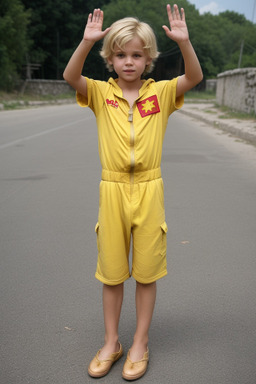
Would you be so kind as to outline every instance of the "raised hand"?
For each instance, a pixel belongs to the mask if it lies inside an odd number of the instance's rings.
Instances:
[[[91,13],[89,14],[87,22],[84,33],[84,40],[88,41],[95,42],[105,37],[105,35],[109,32],[110,28],[108,28],[103,31],[102,32],[103,20],[103,11],[98,8],[99,9],[94,9],[93,14]]]
[[[162,26],[165,31],[167,36],[174,41],[178,43],[184,42],[189,40],[189,35],[185,19],[185,13],[183,8],[181,8],[181,13],[179,10],[178,6],[175,4],[173,7],[173,13],[171,7],[168,3],[167,8],[167,13],[170,25],[170,29],[166,25]]]

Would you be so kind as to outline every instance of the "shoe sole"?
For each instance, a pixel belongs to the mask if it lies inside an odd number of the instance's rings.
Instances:
[[[136,380],[140,378],[146,373],[147,369],[147,366],[146,369],[142,372],[136,375],[127,375],[123,373],[122,372],[122,377],[126,380],[131,381]]]
[[[103,372],[104,373],[96,374],[89,370],[88,368],[88,373],[91,377],[95,378],[99,378],[103,377],[107,375],[111,369],[114,363],[113,363],[108,370]]]
[[[90,370],[90,368],[88,368],[88,373],[91,377],[96,378],[100,378],[106,376],[109,372],[115,363],[123,356],[123,351],[122,354],[114,361],[113,362],[110,367],[106,371],[102,372],[99,374],[97,374]]]

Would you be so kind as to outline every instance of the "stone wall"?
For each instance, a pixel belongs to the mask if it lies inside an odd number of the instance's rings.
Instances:
[[[221,73],[217,76],[217,81],[216,100],[219,105],[227,106],[235,110],[248,113],[256,113],[256,68],[244,68],[242,69],[237,69],[228,71]]]
[[[21,93],[31,93],[37,95],[53,95],[53,96],[61,94],[69,93],[73,90],[66,81],[62,80],[26,80],[22,85],[21,89]]]
[[[205,90],[207,91],[214,92],[215,94],[216,90],[217,84],[217,79],[207,79],[206,82],[206,86]]]

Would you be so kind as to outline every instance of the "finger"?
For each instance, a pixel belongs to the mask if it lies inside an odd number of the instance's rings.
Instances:
[[[167,4],[167,13],[169,21],[170,22],[173,20],[171,7],[170,4]]]
[[[178,6],[176,5],[178,4],[174,4],[173,13],[173,18],[177,20],[180,20],[181,19]]]
[[[102,24],[103,22],[104,15],[103,11],[100,10],[99,16],[99,20]]]
[[[96,9],[94,9],[92,17],[92,22],[95,22],[96,18]]]
[[[103,32],[103,37],[104,37],[108,34],[111,29],[111,27],[106,28]]]
[[[92,21],[94,22],[98,22],[99,18],[100,9],[94,9]]]
[[[184,8],[181,8],[181,20],[184,21],[185,21],[185,13]]]
[[[90,23],[92,20],[92,14],[91,12],[88,16],[87,23]]]
[[[98,7],[97,12],[96,21],[99,22],[100,21],[101,13],[102,12]]]
[[[162,27],[164,30],[166,34],[167,35],[172,32],[171,31],[166,25],[163,25]]]

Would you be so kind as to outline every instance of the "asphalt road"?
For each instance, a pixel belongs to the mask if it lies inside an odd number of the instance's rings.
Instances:
[[[87,365],[102,344],[104,334],[101,304],[101,285],[94,277],[97,255],[94,228],[97,219],[100,166],[98,158],[96,124],[92,113],[75,105],[68,105],[0,113],[0,296],[1,304],[0,335],[1,367],[0,384],[64,384],[95,383],[87,374]],[[163,175],[165,183],[166,218],[169,227],[168,238],[168,276],[159,281],[157,302],[150,335],[150,362],[147,374],[141,379],[140,383],[178,384],[256,384],[256,149],[226,136],[202,123],[176,113],[170,119],[163,152]],[[134,282],[131,278],[125,285],[126,291],[120,326],[120,339],[127,353],[135,329]],[[96,382],[112,384],[122,383],[121,373],[124,356],[106,377]]]

